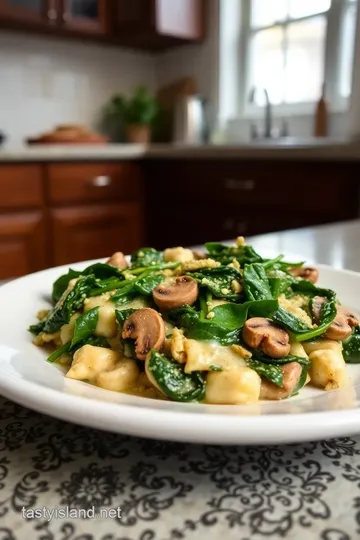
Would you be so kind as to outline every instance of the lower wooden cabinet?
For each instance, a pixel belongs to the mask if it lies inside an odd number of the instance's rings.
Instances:
[[[17,277],[43,269],[47,266],[47,258],[45,238],[45,227],[43,218],[41,212],[21,212],[17,213],[5,214],[0,215],[0,280]]]
[[[108,204],[92,205],[53,209],[50,215],[51,219],[52,237],[53,265],[60,265],[78,261],[107,257],[117,250],[129,253],[140,247],[142,242],[142,217],[139,203],[120,203],[118,204]]]

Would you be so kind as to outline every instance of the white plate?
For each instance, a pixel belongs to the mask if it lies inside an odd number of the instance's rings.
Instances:
[[[26,276],[0,288],[0,303],[2,307],[3,319],[0,330],[0,394],[32,409],[65,420],[118,433],[187,442],[219,444],[265,444],[304,441],[332,437],[346,436],[360,432],[360,365],[348,365],[352,386],[345,389],[329,392],[308,388],[303,389],[299,396],[280,402],[263,402],[250,406],[222,406],[165,402],[136,397],[100,389],[82,382],[66,379],[61,368],[46,362],[46,353],[33,345],[27,327],[34,322],[37,310],[45,307],[52,285],[56,278],[67,271],[68,265]],[[319,265],[320,273],[320,285],[335,289],[343,303],[355,309],[360,307],[360,274]],[[85,268],[91,262],[71,265],[75,269]]]

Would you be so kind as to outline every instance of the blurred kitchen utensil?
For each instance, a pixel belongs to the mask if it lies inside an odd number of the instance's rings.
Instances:
[[[7,138],[6,134],[5,133],[0,131],[0,146],[6,142]]]
[[[205,99],[197,94],[192,95],[187,95],[180,97],[175,107],[174,142],[185,144],[202,144],[208,141],[209,129],[209,124],[207,114],[207,105]]]
[[[196,94],[197,90],[197,85],[195,79],[192,77],[183,77],[166,86],[160,88],[157,93],[157,99],[160,105],[161,111],[161,120],[160,125],[155,134],[155,142],[171,142],[173,138],[174,129],[175,111],[176,105],[180,98],[184,96],[188,96]]]

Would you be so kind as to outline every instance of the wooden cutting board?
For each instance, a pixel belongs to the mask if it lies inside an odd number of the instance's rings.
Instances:
[[[191,77],[183,77],[183,78],[176,80],[170,84],[159,88],[156,96],[159,102],[162,111],[160,124],[154,135],[155,142],[171,142],[172,140],[174,117],[175,106],[180,97],[197,93],[197,86],[195,78]]]

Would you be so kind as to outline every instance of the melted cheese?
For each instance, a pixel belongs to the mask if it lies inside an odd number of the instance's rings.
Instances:
[[[184,339],[184,349],[186,356],[185,372],[189,373],[193,371],[211,371],[211,368],[215,366],[220,368],[223,370],[228,370],[244,366],[246,366],[246,361],[243,359],[234,351],[229,347],[221,346],[215,342],[199,341],[188,339]]]

